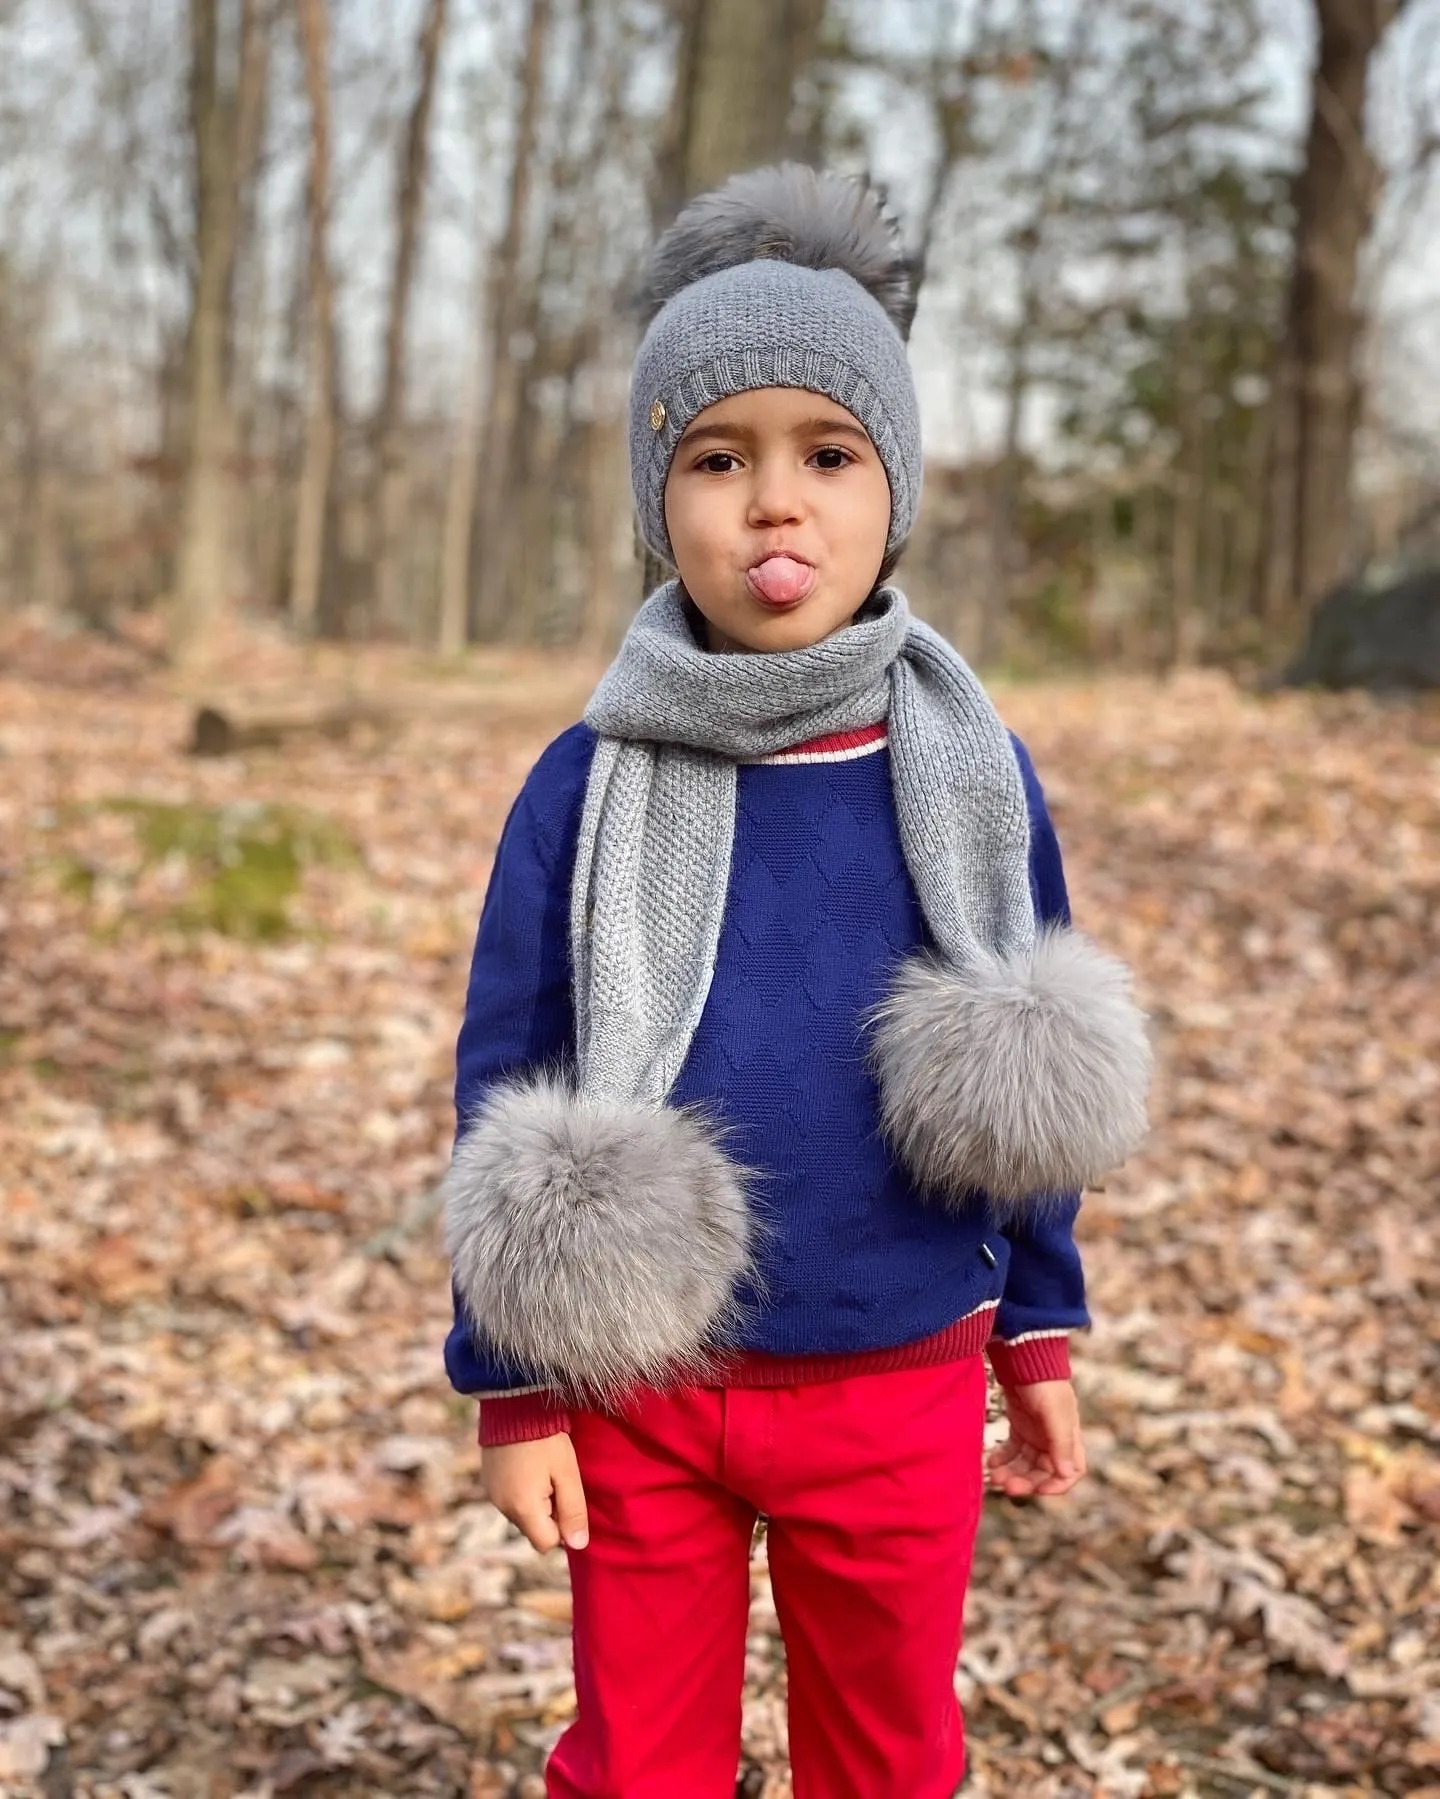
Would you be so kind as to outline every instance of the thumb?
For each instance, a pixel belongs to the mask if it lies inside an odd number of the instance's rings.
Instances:
[[[568,1453],[553,1473],[554,1513],[562,1541],[575,1551],[585,1548],[589,1540],[587,1507],[578,1467],[572,1448],[567,1444]]]
[[[1078,1418],[1071,1414],[1054,1420],[1048,1433],[1050,1454],[1057,1471],[1064,1476],[1077,1475],[1085,1472],[1083,1438]]]

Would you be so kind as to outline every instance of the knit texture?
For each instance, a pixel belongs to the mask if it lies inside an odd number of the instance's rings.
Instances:
[[[1036,928],[1028,881],[1028,823],[1022,778],[1005,729],[978,680],[958,652],[911,614],[899,589],[882,589],[854,625],[801,650],[762,655],[711,654],[696,642],[678,583],[671,582],[647,599],[586,709],[586,719],[601,735],[588,787],[574,878],[572,928],[580,1083],[585,1093],[662,1102],[684,1061],[713,977],[729,882],[736,802],[736,762],[824,732],[861,728],[889,715],[895,810],[904,857],[928,927],[946,962],[963,968],[995,956],[1024,956],[1034,948]]]
[[[923,1348],[957,1321],[998,1300],[996,1366],[1030,1379],[1063,1366],[1064,1331],[1087,1323],[1073,1224],[1079,1196],[1072,1193],[1040,1216],[999,1224],[983,1203],[952,1213],[930,1205],[878,1130],[878,1094],[861,1048],[861,1017],[901,961],[929,944],[928,932],[900,846],[887,749],[870,738],[868,754],[740,767],[731,887],[715,978],[672,1099],[701,1105],[727,1129],[738,1153],[759,1175],[754,1197],[768,1227],[760,1271],[768,1296],[723,1343],[755,1357],[734,1379],[748,1382],[796,1357],[839,1357]],[[595,735],[582,725],[563,735],[541,759],[507,820],[482,914],[457,1060],[456,1106],[461,1140],[490,1093],[541,1069],[574,1066],[574,1018],[566,941],[568,898]],[[508,1358],[480,1328],[459,1294],[446,1363],[460,1391],[533,1396],[537,1418],[557,1404],[546,1368]],[[1068,924],[1068,904],[1055,836],[1027,755],[1011,740],[1030,818],[1027,884],[1042,925]]]
[[[545,1344],[548,1370],[576,1396],[611,1397],[632,1380],[692,1379],[713,1332],[748,1307],[745,1291],[770,1225],[762,1204],[751,1204],[744,1138],[672,1092],[712,989],[731,883],[738,763],[815,732],[861,728],[888,713],[893,820],[930,941],[872,995],[853,1046],[879,1076],[882,1130],[937,1208],[1037,1210],[1120,1162],[1143,1132],[1150,1051],[1124,968],[1076,933],[1040,936],[1028,879],[1028,819],[1023,780],[1009,737],[975,675],[943,638],[909,616],[902,593],[881,588],[847,629],[804,649],[765,655],[713,655],[701,647],[674,582],[647,600],[586,711],[601,736],[590,770],[570,889],[577,1076],[519,1083],[488,1097],[444,1179],[446,1242],[471,1314],[511,1352],[529,1359]],[[670,1101],[690,1119],[661,1116]]]
[[[919,502],[923,465],[918,403],[902,337],[878,301],[842,268],[805,268],[787,261],[762,259],[727,268],[693,282],[670,299],[651,322],[633,365],[629,410],[630,467],[639,523],[646,542],[664,561],[675,561],[663,512],[665,484],[680,437],[701,411],[737,393],[768,387],[800,388],[827,396],[860,420],[874,444],[889,481],[892,507],[886,552],[897,550],[909,535]]]

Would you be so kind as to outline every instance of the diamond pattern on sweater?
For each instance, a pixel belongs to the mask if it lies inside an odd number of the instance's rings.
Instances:
[[[815,1316],[825,1315],[829,1349],[915,1340],[995,1294],[978,1250],[983,1222],[944,1212],[918,1194],[880,1136],[875,1082],[866,1061],[861,1017],[884,993],[899,963],[929,941],[900,845],[886,752],[839,763],[747,766],[739,770],[736,829],[727,906],[711,989],[670,1103],[701,1102],[733,1129],[732,1154],[765,1175],[758,1208],[773,1229],[761,1259],[766,1301],[736,1340],[746,1347],[790,1354],[801,1342],[815,1349]]]
[[[1006,1339],[1085,1324],[1084,1281],[1072,1228],[1080,1197],[1002,1236],[980,1212],[945,1213],[915,1192],[884,1152],[871,1088],[861,1079],[844,1093],[825,1084],[846,1056],[862,1075],[864,1058],[843,1032],[817,1030],[815,1014],[859,1002],[876,937],[908,942],[919,921],[890,813],[888,763],[879,751],[827,776],[825,765],[742,773],[738,860],[726,924],[725,969],[747,961],[773,1035],[767,1046],[752,1008],[726,990],[724,969],[712,993],[704,1044],[672,1099],[699,1099],[736,1126],[764,1180],[757,1207],[776,1229],[765,1272],[773,1288],[758,1305],[753,1290],[736,1295],[752,1308],[736,1343],[782,1356],[892,1348],[952,1324],[1003,1292],[995,1326]],[[562,733],[539,759],[506,821],[478,929],[457,1056],[456,1097],[462,1131],[488,1087],[533,1069],[574,1065],[569,938],[570,884],[595,736],[583,723]],[[832,989],[811,971],[800,979],[776,948],[773,914],[785,889],[799,881],[787,929],[805,938],[813,961],[833,949],[806,925],[806,881],[869,883],[865,904],[849,903],[829,916],[855,980],[855,994]],[[472,1327],[457,1291],[444,1360],[457,1391],[486,1393],[535,1384],[543,1372],[511,1362]],[[1028,754],[1015,740],[1032,806],[1032,889],[1041,919],[1069,923],[1061,855]],[[783,834],[797,806],[810,824],[837,806],[859,824],[866,854],[843,858],[848,825],[840,818],[807,834],[809,873],[791,856],[783,884],[750,845]],[[741,1052],[715,1041],[737,1028],[750,1034]],[[1047,1378],[1041,1364],[1026,1362],[1027,1378]],[[797,983],[803,1004],[798,1014],[788,997]],[[812,893],[809,914],[826,910]],[[1025,1348],[1006,1363],[1015,1373]]]

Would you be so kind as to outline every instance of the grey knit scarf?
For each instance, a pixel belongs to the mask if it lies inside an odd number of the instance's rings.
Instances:
[[[958,969],[1033,951],[1036,932],[1028,880],[1029,821],[1022,779],[1008,734],[972,669],[940,635],[911,615],[902,592],[882,588],[861,619],[815,646],[785,652],[714,654],[696,644],[678,582],[671,581],[644,603],[584,715],[600,736],[589,781],[572,886],[572,947],[580,1085],[589,1095],[661,1103],[681,1069],[709,990],[725,907],[735,822],[737,764],[817,736],[889,720],[889,748],[901,843],[922,909],[941,956]]]
[[[1124,967],[1071,928],[1036,929],[1029,884],[1029,811],[1015,749],[979,681],[949,644],[909,614],[903,594],[883,588],[848,628],[809,648],[775,654],[710,654],[697,644],[676,582],[646,601],[585,714],[600,736],[589,776],[570,890],[575,1066],[523,1069],[490,1089],[459,1140],[443,1190],[452,1272],[468,1316],[502,1354],[573,1397],[604,1403],[640,1383],[713,1378],[715,1350],[734,1339],[749,1294],[763,1294],[763,1172],[735,1166],[719,1123],[699,1108],[666,1105],[706,1003],[722,927],[735,827],[737,764],[822,734],[885,721],[901,845],[934,945],[898,967],[884,1002],[859,1027],[873,1062],[880,1124],[925,1204],[984,1208],[1001,1225],[1115,1167],[1144,1133],[1150,1050]]]

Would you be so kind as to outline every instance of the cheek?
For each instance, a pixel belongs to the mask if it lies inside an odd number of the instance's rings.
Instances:
[[[718,487],[704,487],[683,482],[666,488],[665,503],[666,522],[677,567],[691,583],[711,578],[717,564],[723,563],[728,567],[735,526],[728,493]]]
[[[877,532],[882,545],[888,536],[893,508],[892,497],[888,480],[882,469],[878,471],[870,489],[869,500],[869,514],[872,530]]]
[[[715,567],[721,552],[721,538],[711,508],[698,502],[692,490],[666,488],[665,514],[674,565],[678,574],[692,595],[709,599],[716,584]]]
[[[668,485],[665,491],[665,512],[667,527],[673,544],[677,547],[703,542],[706,535],[706,508],[697,504],[693,491],[682,486]]]
[[[888,537],[891,517],[891,501],[888,483],[881,471],[877,480],[872,478],[855,485],[846,497],[845,504],[836,510],[835,521],[848,551],[856,556],[879,563]]]

